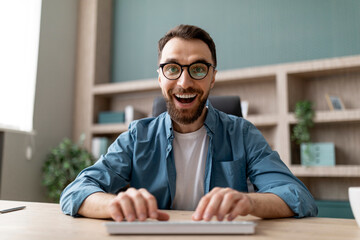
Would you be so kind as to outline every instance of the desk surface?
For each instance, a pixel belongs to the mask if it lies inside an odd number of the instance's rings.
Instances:
[[[169,239],[169,235],[162,235],[148,236],[144,235],[136,236],[112,236],[108,235],[103,224],[106,220],[101,220],[82,218],[74,218],[63,214],[60,210],[59,204],[42,203],[7,201],[0,200],[0,209],[10,208],[25,205],[26,209],[4,214],[0,214],[0,232],[1,240],[34,239],[40,239],[52,240],[59,239],[63,240],[80,239],[113,239],[117,238],[122,239]],[[355,220],[345,219],[317,218],[311,218],[297,219],[293,218],[265,220],[250,216],[246,217],[238,217],[237,220],[252,220],[257,222],[256,235],[245,236],[231,235],[220,236],[222,240],[231,239],[237,239],[241,237],[248,239],[282,239],[286,240],[305,239],[339,239],[343,240],[352,239],[360,239],[360,228],[357,227]],[[170,215],[170,220],[190,220],[192,212],[186,211],[168,211]],[[219,236],[206,235],[200,236],[184,235],[186,236],[174,235],[170,239],[219,239]]]

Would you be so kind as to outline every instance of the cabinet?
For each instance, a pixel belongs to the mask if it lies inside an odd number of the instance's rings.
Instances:
[[[274,150],[278,151],[282,159],[292,171],[298,177],[306,184],[316,199],[325,200],[348,200],[347,190],[349,186],[360,185],[360,74],[360,55],[337,58],[250,68],[221,71],[218,72],[212,95],[239,95],[241,99],[249,102],[249,110],[247,119],[257,126]],[[91,5],[80,0],[79,39],[76,91],[75,117],[74,122],[74,139],[84,132],[87,136],[86,147],[90,148],[91,138],[95,136],[106,136],[113,140],[128,127],[124,124],[111,124],[101,125],[96,123],[97,114],[101,111],[110,111],[123,110],[126,105],[132,105],[137,109],[150,114],[154,97],[162,95],[156,78],[116,83],[109,83],[110,55],[111,49],[104,46],[110,46],[110,37],[103,36],[111,36],[111,18],[104,18],[100,16],[111,16],[111,0],[108,1],[94,1]],[[295,103],[300,100],[312,100],[316,111],[315,126],[311,131],[313,142],[326,141],[335,143],[336,151],[336,167],[305,167],[300,165],[299,147],[290,141],[291,131],[296,122],[294,115]],[[330,111],[325,98],[326,93],[335,94],[341,98],[346,109],[339,111]]]

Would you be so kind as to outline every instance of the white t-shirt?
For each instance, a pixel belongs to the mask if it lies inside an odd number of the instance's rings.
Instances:
[[[175,198],[173,204],[173,209],[182,210],[195,210],[199,201],[204,194],[204,182],[205,166],[209,141],[205,127],[204,126],[194,132],[184,134],[176,132],[174,132],[173,148],[176,171],[176,189]]]

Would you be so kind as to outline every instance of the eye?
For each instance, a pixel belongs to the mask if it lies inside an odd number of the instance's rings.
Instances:
[[[164,73],[167,75],[175,75],[179,73],[180,71],[180,67],[178,65],[174,64],[168,64],[164,66]]]
[[[190,72],[192,76],[196,78],[200,78],[205,77],[208,71],[208,69],[207,65],[206,65],[202,63],[198,63],[191,65]]]

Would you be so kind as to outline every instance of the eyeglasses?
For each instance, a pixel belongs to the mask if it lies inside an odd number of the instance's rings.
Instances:
[[[163,63],[158,66],[162,69],[163,74],[166,78],[170,80],[174,80],[178,79],[181,75],[184,67],[187,67],[187,70],[192,79],[199,80],[204,79],[207,75],[209,71],[209,68],[212,67],[215,69],[215,66],[209,63],[205,62],[196,62],[189,65],[181,65],[177,63]]]

